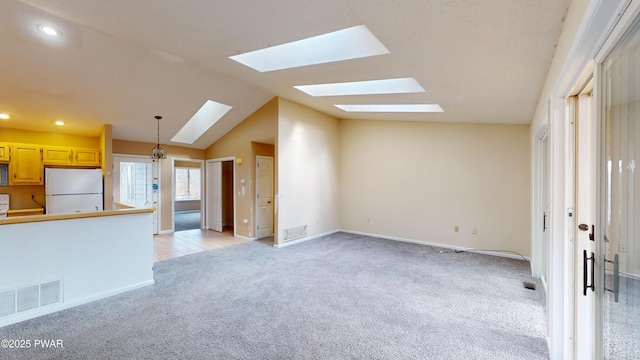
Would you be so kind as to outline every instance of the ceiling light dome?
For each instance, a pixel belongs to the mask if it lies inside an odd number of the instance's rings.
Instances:
[[[56,28],[49,25],[40,25],[38,28],[40,32],[52,37],[61,37],[62,35],[61,31]]]

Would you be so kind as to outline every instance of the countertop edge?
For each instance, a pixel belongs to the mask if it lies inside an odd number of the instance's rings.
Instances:
[[[26,223],[76,219],[102,217],[147,213],[151,213],[156,210],[153,208],[128,208],[126,209],[110,210],[94,212],[87,212],[64,214],[54,214],[32,215],[19,216],[3,218],[0,218],[0,225],[19,224]]]

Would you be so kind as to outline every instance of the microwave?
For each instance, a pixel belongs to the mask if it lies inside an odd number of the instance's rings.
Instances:
[[[8,164],[0,164],[0,186],[8,186]]]

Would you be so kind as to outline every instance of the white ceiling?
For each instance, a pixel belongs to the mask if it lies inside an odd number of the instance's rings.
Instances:
[[[232,110],[190,147],[204,149],[273,97],[280,96],[340,118],[450,122],[526,124],[530,122],[550,64],[570,0],[321,0],[188,0],[108,0],[2,0],[0,4],[0,112],[9,112],[13,118],[0,121],[0,127],[63,132],[95,136],[99,134],[103,124],[113,124],[113,138],[156,143],[156,115],[161,115],[161,142],[165,144],[208,99],[233,106]],[[230,56],[362,24],[366,25],[391,53],[362,59],[261,73],[230,60]],[[413,77],[426,89],[424,93],[313,98],[292,87],[298,85],[391,78]],[[438,103],[445,113],[360,114],[343,112],[332,105],[351,103]],[[45,21],[63,30],[64,36],[56,41],[44,39],[35,29]],[[68,124],[61,128],[51,125],[55,119],[62,119]]]

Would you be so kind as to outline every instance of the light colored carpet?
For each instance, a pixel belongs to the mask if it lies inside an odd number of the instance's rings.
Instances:
[[[174,212],[174,230],[179,231],[197,229],[201,229],[201,216],[200,211],[186,211],[182,212]]]
[[[542,291],[524,289],[522,280],[531,281],[528,262],[471,253],[440,253],[431,247],[340,233],[279,249],[259,240],[222,249],[180,257],[154,264],[155,285],[0,329],[0,339],[62,339],[64,349],[0,349],[1,359],[366,359],[548,359],[544,333],[544,296]]]

